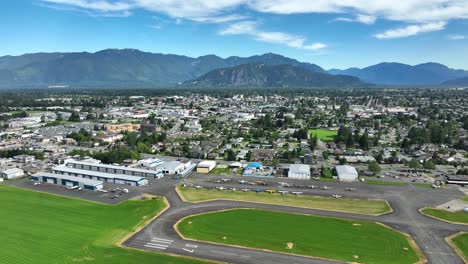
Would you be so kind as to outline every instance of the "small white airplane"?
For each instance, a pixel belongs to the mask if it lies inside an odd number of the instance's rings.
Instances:
[[[357,189],[355,188],[346,188],[346,190],[351,191],[355,191]]]
[[[197,185],[195,186],[194,187],[194,188],[199,189],[203,188],[203,186]]]
[[[287,194],[289,192],[287,191],[279,191],[277,192],[283,195]]]
[[[224,181],[221,180],[216,180],[215,183],[220,183]]]
[[[284,185],[288,183],[284,182],[278,182],[278,184],[283,186]]]
[[[245,189],[241,189],[241,191],[245,192],[249,192],[250,190],[251,189],[243,188]]]
[[[228,189],[227,188],[220,186],[221,187],[217,187],[215,188],[221,191],[224,190]]]
[[[341,195],[335,194],[333,195],[332,196],[332,197],[337,198],[337,199],[343,197]]]
[[[436,189],[442,187],[439,185],[434,184],[433,183],[432,188]]]
[[[312,186],[308,186],[308,188],[314,189],[318,187],[314,185],[310,185]]]
[[[222,182],[229,182],[232,180],[230,179],[221,179]]]
[[[244,180],[239,180],[241,181],[237,181],[239,182],[237,183],[244,184],[249,182]]]
[[[253,182],[245,182],[250,185],[255,185],[257,183]]]
[[[292,192],[292,194],[294,194],[298,196],[304,193],[302,192]]]
[[[230,190],[235,191],[239,190],[238,189],[234,187],[232,188],[230,188]]]
[[[326,186],[322,186],[321,189],[323,190],[327,190],[331,188],[327,186]]]

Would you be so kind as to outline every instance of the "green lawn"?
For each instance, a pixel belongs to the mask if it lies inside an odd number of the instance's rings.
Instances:
[[[337,131],[335,131],[324,129],[309,129],[309,135],[311,132],[313,136],[317,136],[318,139],[322,141],[332,141],[337,134]]]
[[[219,199],[262,203],[297,207],[326,210],[349,212],[350,213],[376,215],[391,212],[391,208],[387,202],[383,200],[351,199],[345,198],[338,199],[330,197],[308,196],[298,196],[287,194],[287,195],[263,193],[232,191],[224,191],[189,188],[178,188],[179,193],[185,201],[194,202],[201,202],[211,200]]]
[[[438,218],[448,221],[457,223],[468,224],[468,213],[466,213],[462,211],[454,212],[450,212],[443,210],[432,208],[425,208],[421,210],[424,214]]]
[[[390,264],[415,263],[419,258],[415,250],[404,235],[381,225],[376,223],[333,218],[284,213],[260,210],[237,209],[188,217],[178,224],[178,229],[185,237],[193,239],[276,251],[330,259],[349,262]]]
[[[230,174],[231,172],[229,168],[228,167],[226,168],[215,168],[209,173],[212,174]]]
[[[468,202],[468,196],[463,196],[465,197],[460,198],[461,201]]]
[[[407,183],[403,182],[388,181],[372,179],[365,179],[365,183],[367,184],[384,185],[404,186],[408,185]]]
[[[468,262],[468,233],[463,233],[451,239],[451,240],[461,254],[465,261],[466,262]]]
[[[165,207],[162,199],[139,201],[129,201],[113,206],[95,203],[0,185],[0,234],[2,245],[0,256],[0,263],[16,264],[51,263],[51,264],[74,263],[113,264],[122,263],[202,263],[204,262],[183,258],[178,258],[161,254],[117,247],[115,243],[134,230],[140,225],[154,216]]]

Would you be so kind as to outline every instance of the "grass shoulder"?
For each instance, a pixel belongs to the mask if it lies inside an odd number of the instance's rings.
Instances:
[[[283,195],[276,193],[269,194],[269,193],[242,192],[236,191],[225,191],[201,189],[177,187],[177,191],[183,200],[190,202],[203,202],[213,200],[232,200],[237,201],[270,204],[322,210],[336,211],[359,214],[374,215],[380,215],[393,211],[388,202],[384,200],[364,199],[356,199],[342,198],[338,199],[330,197],[314,196],[307,196]]]
[[[460,232],[446,238],[447,242],[452,246],[458,255],[462,258],[465,263],[468,263],[468,233],[464,232]]]
[[[425,215],[431,217],[444,221],[457,224],[461,224],[468,225],[468,213],[466,213],[462,211],[451,212],[444,210],[432,208],[424,208],[420,210],[420,212]]]

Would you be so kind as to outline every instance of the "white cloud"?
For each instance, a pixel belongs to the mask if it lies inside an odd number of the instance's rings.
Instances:
[[[430,23],[418,25],[411,25],[404,27],[385,31],[385,32],[374,35],[374,37],[378,38],[379,39],[390,39],[407,37],[416,35],[422,33],[437,31],[444,29],[446,24],[445,22],[433,22],[435,23]]]
[[[261,31],[257,29],[258,23],[254,21],[244,21],[240,22],[234,23],[224,29],[218,32],[221,35],[249,35],[258,41],[276,44],[280,44],[288,46],[293,48],[309,50],[318,50],[327,47],[325,44],[319,42],[310,44],[306,44],[306,38],[300,36],[282,32],[275,32]]]
[[[236,14],[232,14],[232,15],[221,16],[205,17],[197,17],[189,18],[189,19],[197,22],[210,23],[222,23],[227,22],[236,21],[248,18],[247,16],[244,16]]]
[[[354,18],[343,17],[339,17],[335,19],[336,21],[351,22],[357,22],[369,25],[372,24],[374,24],[377,19],[375,16],[359,14]]]
[[[454,34],[456,35],[450,35],[446,37],[450,40],[462,40],[466,39],[466,36],[462,35]]]

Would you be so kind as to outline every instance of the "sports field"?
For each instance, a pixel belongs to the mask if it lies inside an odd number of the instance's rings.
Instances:
[[[246,247],[256,248],[316,257],[358,263],[368,263],[393,264],[414,263],[419,260],[419,256],[405,235],[376,223],[333,218],[284,213],[260,210],[240,209],[230,210],[193,216],[183,219],[178,225],[179,232],[187,238]]]
[[[450,212],[443,210],[431,208],[425,208],[421,210],[422,213],[427,215],[451,222],[464,224],[468,224],[468,214],[464,212],[460,211],[456,212]]]
[[[464,260],[466,261],[464,262],[468,262],[468,233],[464,233],[462,234],[461,234],[452,238],[451,241],[456,248],[456,249]]]
[[[166,255],[116,247],[115,243],[137,228],[137,227],[153,217],[166,206],[162,199],[139,201],[128,201],[115,206],[106,205],[26,190],[0,185],[0,236],[2,243],[0,258],[0,263],[16,264],[71,263],[91,263],[95,264],[138,263],[171,263],[175,264],[190,263],[204,263],[204,262],[183,258],[178,258]]]
[[[342,198],[338,199],[330,197],[310,196],[298,196],[287,194],[288,195],[262,193],[234,191],[224,191],[189,188],[180,188],[179,186],[177,190],[183,200],[190,202],[200,202],[212,200],[230,200],[246,202],[251,202],[271,204],[316,209],[347,212],[361,214],[376,215],[391,212],[392,209],[386,201],[382,200],[352,199]]]
[[[314,136],[317,136],[318,139],[322,141],[332,141],[337,134],[337,131],[330,130],[324,129],[310,129],[308,132]]]

